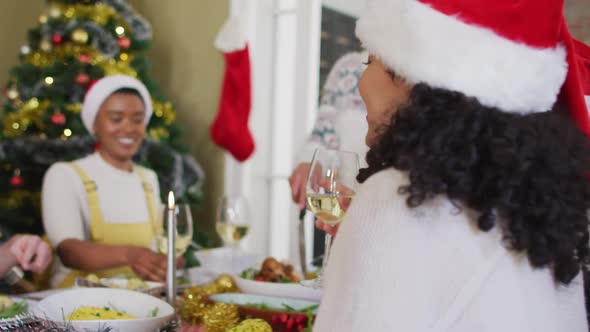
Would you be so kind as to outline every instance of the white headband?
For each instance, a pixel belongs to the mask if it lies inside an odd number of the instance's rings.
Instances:
[[[106,99],[117,90],[124,88],[129,88],[137,90],[141,96],[145,107],[145,125],[147,126],[153,111],[152,110],[152,103],[150,95],[144,84],[135,78],[125,75],[111,75],[103,78],[97,81],[88,91],[85,97],[81,113],[82,121],[89,133],[94,134],[93,126],[97,114],[100,108]]]

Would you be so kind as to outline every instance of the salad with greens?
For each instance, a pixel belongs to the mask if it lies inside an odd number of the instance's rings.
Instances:
[[[28,312],[28,304],[24,301],[15,302],[10,298],[6,296],[0,296],[0,319],[4,319],[13,318],[19,315],[24,314]]]

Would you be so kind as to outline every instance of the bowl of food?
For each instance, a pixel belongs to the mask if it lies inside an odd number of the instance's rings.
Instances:
[[[39,302],[37,309],[37,315],[60,325],[70,326],[76,329],[95,331],[101,329],[110,328],[110,331],[133,332],[155,331],[173,318],[175,313],[174,308],[167,303],[155,297],[142,293],[125,289],[103,288],[76,288],[51,295]]]
[[[302,278],[300,274],[295,270],[291,264],[281,262],[271,257],[264,260],[260,267],[252,267],[244,270],[239,274],[235,276],[235,280],[238,287],[243,293],[283,297],[313,301],[319,301],[321,297],[321,289],[316,289],[303,286],[299,284]]]

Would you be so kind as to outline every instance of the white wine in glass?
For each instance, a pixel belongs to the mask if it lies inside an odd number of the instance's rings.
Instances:
[[[316,149],[313,156],[308,175],[306,187],[307,200],[308,206],[317,219],[330,226],[336,226],[341,222],[353,198],[358,185],[356,178],[359,170],[359,159],[357,153],[343,151],[324,149]],[[304,286],[316,288],[320,288],[322,281],[322,273],[325,268],[329,258],[331,243],[331,235],[326,233],[324,256],[322,264],[322,269],[315,280],[305,280],[301,282]]]
[[[176,224],[176,228],[177,228],[175,248],[176,248],[176,257],[183,255],[192,242],[193,232],[193,221],[190,206],[185,204],[179,204],[175,206]],[[163,254],[167,254],[168,235],[167,222],[164,222],[161,232],[156,236],[157,246],[157,251]]]
[[[216,226],[216,230],[218,234],[221,238],[225,244],[232,245],[239,243],[247,234],[249,229],[249,225],[233,225],[218,223]]]
[[[219,202],[219,203],[216,215],[216,231],[223,241],[225,246],[236,248],[241,240],[247,235],[250,226],[249,217],[249,211],[246,198],[241,196],[223,196]]]
[[[308,205],[314,215],[323,222],[331,226],[337,225],[342,219],[354,196],[353,194],[319,194],[314,193],[308,194],[307,199]]]
[[[175,247],[175,252],[176,258],[184,254],[190,245],[192,241],[192,237],[181,236],[177,236],[175,240],[176,240]],[[163,254],[167,254],[167,248],[168,240],[166,235],[161,234],[157,236],[157,248],[158,252]]]

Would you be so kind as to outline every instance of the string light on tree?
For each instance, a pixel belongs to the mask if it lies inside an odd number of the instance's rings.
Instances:
[[[11,100],[13,100],[19,97],[19,94],[17,89],[15,88],[11,88],[6,91],[6,96]]]
[[[44,81],[47,86],[53,85],[54,81],[53,77],[49,76],[45,77]]]
[[[80,44],[85,44],[88,42],[89,36],[87,31],[83,29],[80,28],[74,29],[71,34],[71,38],[75,43]]]
[[[63,135],[63,136],[67,138],[71,136],[72,135],[72,131],[70,129],[66,128],[65,130],[64,128]]]
[[[29,55],[31,53],[31,49],[30,46],[26,45],[22,45],[24,46],[21,46],[20,50],[20,54],[23,56]]]
[[[46,15],[40,15],[38,21],[39,19],[39,23],[44,24],[46,24],[48,20],[48,19]]]
[[[50,8],[48,13],[50,18],[56,19],[60,17],[61,17],[62,13],[61,9],[59,7],[55,6],[54,6]]]
[[[118,26],[115,28],[115,32],[116,32],[118,36],[123,36],[125,34],[125,30],[122,26]]]
[[[130,58],[129,57],[127,53],[121,53],[119,56],[120,60],[122,61],[126,61]]]
[[[47,52],[51,51],[52,47],[52,45],[50,41],[46,39],[45,39],[40,42],[40,49],[45,52]]]

